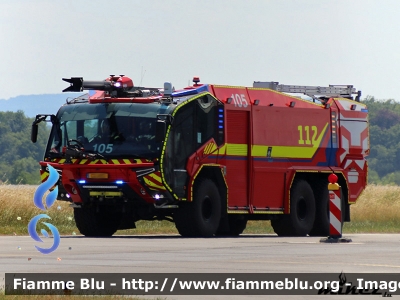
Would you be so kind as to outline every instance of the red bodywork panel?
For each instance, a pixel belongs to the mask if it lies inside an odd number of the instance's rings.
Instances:
[[[135,170],[141,168],[149,168],[154,167],[154,163],[145,162],[133,163],[135,162],[127,163],[116,160],[107,162],[99,160],[95,161],[94,160],[92,165],[89,160],[81,160],[75,159],[69,164],[64,162],[60,163],[59,161],[51,162],[50,161],[40,162],[42,166],[50,165],[56,169],[62,170],[62,183],[74,203],[81,203],[82,201],[77,184],[78,184],[79,180],[85,180],[86,184],[94,183],[98,184],[102,182],[107,183],[112,183],[121,180],[144,199],[147,203],[154,203],[154,198],[146,192],[142,184],[138,181]],[[104,173],[108,174],[108,178],[104,179],[95,178],[95,179],[88,178],[88,173]]]
[[[267,89],[225,86],[210,86],[210,91],[225,104],[225,133],[226,143],[217,151],[218,157],[217,163],[226,166],[226,180],[228,188],[228,210],[247,210],[251,213],[258,212],[290,211],[289,198],[290,187],[296,172],[331,172],[343,173],[349,190],[349,202],[354,203],[366,186],[366,173],[367,167],[365,156],[369,153],[367,111],[365,105],[348,99],[330,99],[327,105],[316,103]],[[198,164],[209,163],[208,159],[202,159]],[[210,153],[210,158],[217,157]]]

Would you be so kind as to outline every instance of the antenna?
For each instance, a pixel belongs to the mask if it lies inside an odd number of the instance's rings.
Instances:
[[[146,70],[143,71],[143,67],[142,65],[141,74],[141,78],[140,85],[138,86],[142,86],[142,82],[146,72]]]

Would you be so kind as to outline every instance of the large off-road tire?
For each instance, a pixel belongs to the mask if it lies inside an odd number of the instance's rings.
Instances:
[[[219,225],[224,229],[222,229],[218,228],[216,235],[221,236],[238,236],[243,233],[247,225],[247,220],[246,216],[242,215],[236,215],[230,214],[232,215],[227,215],[225,220],[228,224],[225,225],[227,226],[221,226],[222,224]]]
[[[322,180],[319,185],[314,188],[314,193],[316,201],[316,213],[314,225],[312,229],[309,234],[311,236],[329,236],[330,232],[330,206],[329,208],[330,203],[328,185],[328,181],[324,181]],[[345,215],[345,202],[343,190],[341,190],[341,215],[342,221],[341,225],[343,226]]]
[[[181,203],[180,207],[174,213],[175,226],[180,234],[185,237],[211,237],[216,233],[221,217],[221,199],[216,185],[210,179],[202,179],[195,187],[193,202]]]
[[[83,207],[81,208],[74,208],[75,223],[81,234],[90,237],[105,237],[112,236],[118,229],[121,219],[120,213],[115,212],[115,210],[101,206],[98,212],[95,207]]]
[[[228,217],[229,227],[229,235],[233,236],[237,236],[243,233],[247,225],[247,219],[245,216],[239,215],[231,215]]]
[[[292,186],[290,194],[290,214],[282,216],[282,218],[271,220],[271,224],[275,232],[280,236],[306,236],[311,230],[313,226],[315,218],[315,201],[313,191],[307,181],[301,179],[295,181]]]
[[[313,188],[316,206],[316,211],[314,224],[312,229],[309,234],[311,236],[328,236],[329,234],[330,221],[329,216],[329,201],[328,180],[320,180],[316,182]]]

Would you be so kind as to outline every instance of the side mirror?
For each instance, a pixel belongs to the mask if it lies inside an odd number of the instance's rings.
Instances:
[[[161,142],[164,141],[166,132],[166,122],[162,120],[157,120],[156,127],[155,141],[157,142]]]
[[[32,124],[31,135],[31,141],[34,143],[36,143],[37,139],[38,131],[38,124],[34,124],[36,123]]]

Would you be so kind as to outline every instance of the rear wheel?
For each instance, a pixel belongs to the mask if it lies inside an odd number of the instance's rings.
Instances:
[[[193,202],[181,203],[180,207],[174,214],[174,219],[176,228],[181,235],[187,237],[193,237],[197,236],[204,237],[211,237],[216,233],[221,217],[221,202],[218,190],[214,183],[208,179],[204,179],[199,182],[195,188],[195,194],[194,192]]]
[[[320,180],[315,184],[314,189],[314,193],[316,205],[316,211],[314,224],[312,229],[309,234],[311,236],[325,236],[329,235],[329,228],[330,224],[329,213],[329,201],[328,180]]]
[[[314,189],[314,193],[316,200],[316,213],[314,225],[312,229],[309,234],[311,236],[330,236],[330,203],[328,186],[328,182],[325,180],[321,180],[319,184]],[[343,229],[343,225],[345,216],[345,202],[343,190],[341,188],[340,198],[341,196],[341,216],[342,220],[341,225]]]
[[[97,211],[96,207],[83,207],[79,208],[74,208],[74,214],[76,225],[79,230],[81,234],[91,237],[106,237],[111,236],[117,231],[120,224],[121,218],[121,214],[117,212],[113,209],[104,207],[99,207],[99,211]]]
[[[237,236],[243,233],[247,225],[247,218],[244,216],[235,215],[231,215],[228,220],[229,224],[229,235],[233,236]]]
[[[283,215],[281,219],[271,220],[271,224],[275,232],[280,236],[305,236],[310,232],[313,226],[315,218],[315,201],[313,192],[309,184],[304,180],[296,180],[292,186],[290,194],[290,215]]]

